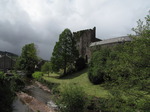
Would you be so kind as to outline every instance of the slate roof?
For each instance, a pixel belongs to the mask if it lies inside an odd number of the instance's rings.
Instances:
[[[96,42],[91,43],[90,46],[91,47],[99,45],[103,45],[115,43],[126,42],[132,41],[130,40],[132,39],[128,36],[121,36],[123,37],[118,37],[104,40]]]

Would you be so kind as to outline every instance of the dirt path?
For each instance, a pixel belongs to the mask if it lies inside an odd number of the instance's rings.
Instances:
[[[17,96],[27,105],[28,105],[31,110],[35,112],[56,112],[51,108],[50,108],[45,104],[39,101],[33,97],[23,92],[19,92],[21,93],[17,93]]]

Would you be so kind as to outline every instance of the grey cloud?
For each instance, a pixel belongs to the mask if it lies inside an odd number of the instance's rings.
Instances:
[[[1,0],[0,3],[0,50],[4,50],[19,54],[21,53],[21,48],[26,44],[34,42],[37,46],[39,56],[45,59],[49,60],[54,46],[56,41],[58,41],[59,35],[65,28],[70,28],[74,32],[80,30],[96,27],[97,29],[97,37],[103,39],[126,35],[132,33],[131,28],[136,26],[136,21],[139,19],[143,19],[146,14],[148,14],[149,7],[150,5],[150,1],[146,0],[124,0],[126,1],[115,0],[112,1],[108,0],[51,0]]]

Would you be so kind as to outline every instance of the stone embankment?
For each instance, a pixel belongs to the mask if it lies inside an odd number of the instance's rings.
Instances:
[[[21,93],[17,93],[18,99],[19,97],[21,101],[22,101],[27,105],[28,105],[29,108],[34,112],[56,112],[51,108],[50,108],[45,104],[39,101],[33,97],[23,92],[19,92]]]

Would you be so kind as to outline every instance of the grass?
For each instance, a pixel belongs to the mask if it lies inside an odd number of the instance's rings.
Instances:
[[[100,85],[94,85],[90,82],[88,78],[87,69],[86,69],[82,71],[71,75],[69,75],[60,79],[56,78],[60,75],[53,73],[54,74],[50,74],[50,76],[46,75],[43,76],[43,80],[44,79],[50,82],[57,83],[59,84],[58,89],[59,87],[60,91],[62,91],[64,86],[72,84],[78,85],[83,88],[83,89],[87,95],[98,97],[101,97],[106,98],[108,96],[109,92],[106,90]]]

